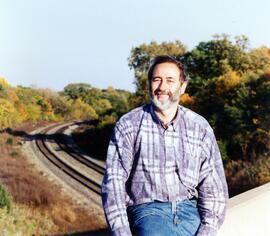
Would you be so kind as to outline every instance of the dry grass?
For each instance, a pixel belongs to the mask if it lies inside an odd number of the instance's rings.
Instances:
[[[23,205],[13,204],[10,212],[8,213],[6,209],[0,209],[0,228],[1,236],[12,236],[16,235],[17,236],[38,235],[42,234],[43,235],[48,234],[53,231],[57,231],[57,226],[53,222],[47,215],[43,213],[43,214],[39,211],[32,208],[27,207]]]
[[[91,212],[91,209],[87,210],[78,205],[62,192],[59,186],[47,180],[47,179],[42,172],[37,171],[34,166],[27,161],[27,158],[22,155],[20,148],[21,137],[14,137],[6,133],[0,133],[0,183],[6,186],[11,195],[14,202],[21,205],[25,206],[29,211],[33,211],[38,217],[34,220],[30,218],[30,222],[39,222],[39,224],[34,223],[29,224],[36,227],[36,233],[33,235],[43,235],[48,232],[46,230],[50,230],[49,234],[58,234],[70,232],[76,232],[96,230],[98,229],[105,228],[105,222],[100,212],[97,214],[94,209]],[[52,224],[49,229],[46,229],[40,225],[47,225],[43,222],[47,222],[51,220]],[[12,144],[7,144],[6,139],[12,139]]]

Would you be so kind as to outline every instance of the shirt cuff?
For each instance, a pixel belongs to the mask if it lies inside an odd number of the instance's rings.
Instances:
[[[113,231],[112,232],[112,236],[132,236],[132,234],[129,226],[126,226],[119,228]]]
[[[213,228],[201,223],[198,230],[196,234],[196,236],[216,236],[217,234],[217,230]]]

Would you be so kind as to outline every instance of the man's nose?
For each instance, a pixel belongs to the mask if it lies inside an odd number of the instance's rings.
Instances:
[[[165,91],[168,87],[167,81],[165,80],[161,80],[159,85],[159,89],[163,91]]]

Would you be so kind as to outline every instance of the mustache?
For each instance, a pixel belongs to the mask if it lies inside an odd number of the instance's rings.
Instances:
[[[158,89],[154,91],[154,94],[157,95],[170,95],[171,93],[171,92],[164,90],[166,91]]]

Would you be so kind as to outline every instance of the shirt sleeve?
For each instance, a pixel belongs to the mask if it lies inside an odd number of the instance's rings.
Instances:
[[[220,153],[212,128],[205,136],[203,142],[202,151],[202,155],[203,161],[201,167],[198,189],[198,207],[201,219],[201,223],[197,232],[196,236],[212,236],[216,235],[218,230],[224,221],[228,196],[228,190],[226,181],[221,157]]]
[[[132,166],[133,158],[131,140],[131,133],[128,127],[123,127],[118,123],[117,123],[110,141],[107,154],[106,171],[103,179],[102,188],[102,201],[105,214],[106,220],[114,236],[132,236],[127,215],[126,200],[128,196],[127,195],[125,186]]]

